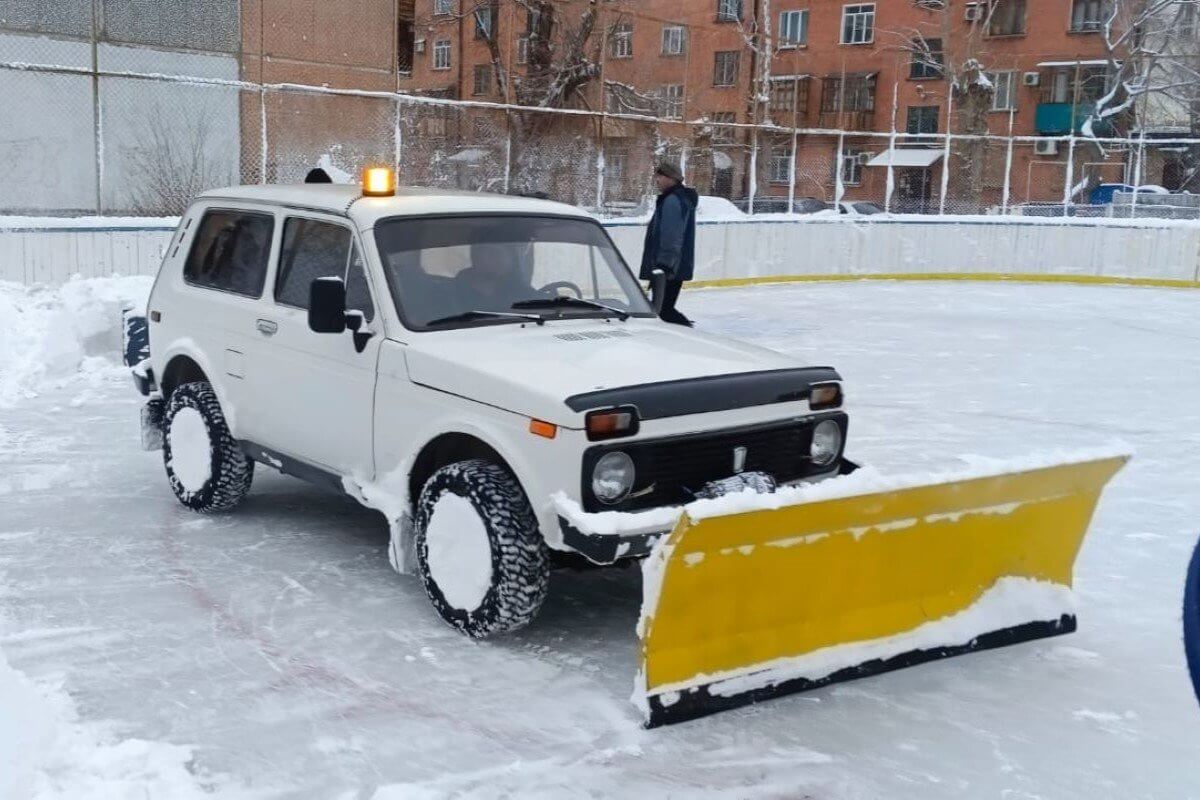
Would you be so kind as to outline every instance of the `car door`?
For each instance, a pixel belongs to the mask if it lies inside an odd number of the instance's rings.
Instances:
[[[374,472],[372,424],[377,357],[382,336],[375,332],[360,351],[351,332],[323,335],[309,330],[307,315],[310,285],[317,277],[338,276],[347,282],[347,308],[363,312],[363,332],[377,331],[376,310],[356,235],[347,219],[330,216],[286,214],[282,221],[282,235],[274,274],[273,301],[258,322],[258,354],[255,381],[261,416],[255,423],[263,439],[256,444],[341,475],[372,476]]]
[[[253,414],[254,396],[246,380],[248,365],[246,354],[256,343],[255,325],[264,304],[266,278],[276,236],[276,219],[268,209],[224,203],[199,209],[183,269],[178,276],[177,299],[162,315],[160,327],[166,334],[163,339],[189,341],[204,359],[204,367],[218,392],[233,433],[240,438],[249,434],[246,426]]]

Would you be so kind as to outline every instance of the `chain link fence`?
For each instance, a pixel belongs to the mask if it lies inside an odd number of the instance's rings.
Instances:
[[[1198,196],[1161,190],[1159,180],[1184,155],[1200,152],[1200,138],[1122,139],[973,135],[954,130],[925,133],[861,130],[889,117],[881,108],[867,119],[843,112],[815,115],[812,121],[835,128],[738,124],[727,118],[694,120],[569,109],[532,108],[395,93],[271,82],[264,65],[239,62],[239,43],[210,31],[205,53],[113,45],[89,35],[90,0],[73,0],[82,16],[46,11],[19,34],[0,29],[0,97],[6,119],[0,138],[0,214],[175,215],[204,189],[240,183],[299,182],[312,167],[322,166],[338,180],[353,182],[364,165],[394,165],[402,183],[450,189],[535,194],[591,209],[604,216],[637,216],[647,213],[653,200],[652,167],[659,158],[677,159],[700,194],[724,199],[707,203],[706,213],[973,214],[1200,219]],[[795,80],[789,91],[772,95],[772,105],[810,94]],[[137,39],[137,14],[115,17]],[[197,46],[180,33],[162,46]],[[160,13],[170,13],[162,3],[139,3]],[[180,18],[186,32],[205,26]],[[763,115],[802,121],[785,111]],[[894,94],[888,87],[876,88],[878,98]]]

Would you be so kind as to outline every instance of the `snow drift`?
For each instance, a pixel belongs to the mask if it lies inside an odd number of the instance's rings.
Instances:
[[[120,311],[125,307],[144,308],[153,280],[145,276],[73,279],[60,287],[26,286],[0,281],[0,407],[10,406],[19,400],[64,386],[66,381],[83,376],[91,385],[125,374],[120,362],[121,326]]]

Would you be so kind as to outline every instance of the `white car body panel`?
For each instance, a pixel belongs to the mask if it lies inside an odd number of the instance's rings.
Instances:
[[[403,327],[390,293],[371,229],[382,218],[407,215],[515,213],[592,219],[585,211],[547,201],[472,193],[403,190],[394,198],[361,198],[357,186],[243,186],[206,193],[186,212],[151,293],[151,367],[155,376],[165,376],[172,359],[183,355],[195,361],[213,385],[234,437],[338,478],[360,483],[410,469],[425,446],[446,433],[475,437],[500,454],[528,496],[548,545],[565,550],[552,496],[558,493],[580,501],[584,452],[594,445],[584,432],[586,409],[573,410],[565,400],[580,393],[697,378],[789,369],[804,366],[774,351],[643,317],[565,319],[414,332]],[[306,311],[273,300],[285,218],[293,215],[347,224],[356,231],[376,311],[364,352],[356,352],[351,334],[317,334],[308,328]],[[188,285],[182,275],[187,253],[203,212],[211,208],[248,210],[275,215],[273,242],[261,299]],[[811,417],[807,399],[643,420],[639,432],[620,441],[627,442]],[[529,432],[534,418],[558,426],[553,439]]]

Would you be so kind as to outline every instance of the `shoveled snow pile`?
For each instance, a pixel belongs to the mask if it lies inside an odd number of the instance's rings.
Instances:
[[[60,287],[26,286],[0,281],[0,407],[10,406],[18,400],[58,388],[81,375],[91,387],[125,373],[120,363],[121,341],[121,310],[125,307],[144,308],[153,280],[145,276],[73,279]]]
[[[211,798],[212,783],[208,785],[192,771],[193,752],[190,747],[113,736],[101,723],[78,723],[72,702],[61,690],[46,691],[9,666],[0,650],[0,798],[15,800],[54,798]]]

